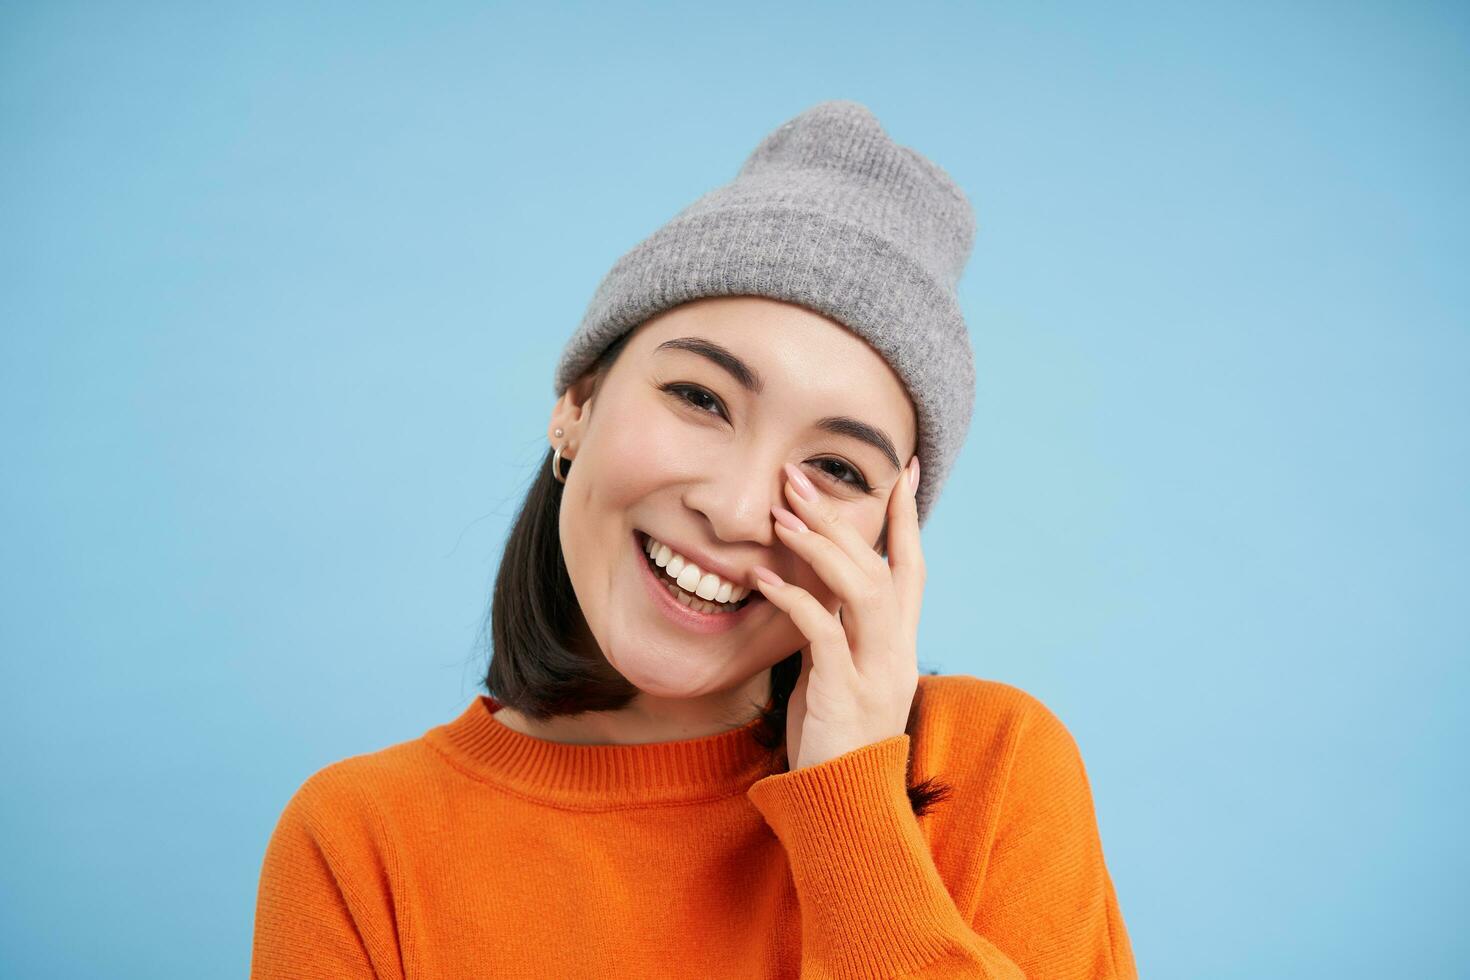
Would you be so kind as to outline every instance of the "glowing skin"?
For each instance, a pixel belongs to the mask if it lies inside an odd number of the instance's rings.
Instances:
[[[644,553],[634,544],[639,532],[708,556],[735,573],[741,585],[753,586],[752,565],[763,564],[835,610],[839,603],[814,570],[776,537],[771,506],[785,505],[783,464],[790,462],[809,478],[834,508],[879,547],[889,489],[916,448],[916,414],[903,384],[879,353],[843,326],[805,307],[761,297],[708,297],[665,312],[639,326],[594,397],[589,376],[568,390],[554,405],[546,435],[571,461],[560,511],[560,535],[569,573],[583,614],[603,657],[641,692],[626,709],[533,721],[505,708],[494,716],[513,730],[557,742],[636,744],[705,737],[749,722],[769,695],[769,668],[806,643],[788,616],[766,601],[746,611],[736,627],[712,632],[689,629],[650,599]],[[748,392],[732,375],[699,353],[659,345],[684,338],[701,338],[731,351],[761,379],[762,391]],[[886,434],[898,460],[859,438],[816,427],[819,418],[848,415]],[[864,493],[855,478],[874,488]]]

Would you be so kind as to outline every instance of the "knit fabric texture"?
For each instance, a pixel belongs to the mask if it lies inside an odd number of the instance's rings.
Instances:
[[[1104,857],[1086,770],[1073,736],[1042,702],[1016,687],[967,675],[921,675],[913,730],[793,772],[772,772],[751,725],[685,741],[624,745],[561,744],[521,734],[494,719],[495,699],[481,694],[456,719],[413,740],[330,764],[307,778],[287,804],[266,847],[257,896],[251,976],[256,980],[495,978],[886,978],[1023,980],[1137,980],[1132,949]],[[935,776],[953,792],[917,818],[906,794],[906,771],[912,754],[912,784]]]
[[[580,324],[564,348],[555,373],[554,392],[559,398],[615,339],[660,312],[704,296],[758,295],[795,303],[825,315],[860,335],[886,360],[905,385],[916,410],[922,479],[915,499],[922,526],[968,435],[975,399],[975,359],[955,291],[972,250],[975,232],[974,212],[964,193],[940,167],[909,147],[896,144],[865,105],[834,99],[809,108],[768,134],[744,162],[733,181],[702,196],[621,257],[599,284]]]

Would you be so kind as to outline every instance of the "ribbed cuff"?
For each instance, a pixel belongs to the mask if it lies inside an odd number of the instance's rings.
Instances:
[[[803,967],[815,962],[825,963],[827,976],[890,977],[923,967],[966,945],[970,932],[938,872],[905,790],[910,737],[903,733],[860,748],[820,764],[759,779],[746,793],[786,849],[801,909]]]

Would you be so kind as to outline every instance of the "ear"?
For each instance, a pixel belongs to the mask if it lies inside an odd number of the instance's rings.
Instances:
[[[547,430],[547,436],[552,446],[563,445],[573,446],[580,441],[586,427],[592,403],[593,379],[589,374],[569,387],[554,404]],[[558,437],[555,433],[559,427],[563,433]],[[570,454],[564,457],[570,460]]]

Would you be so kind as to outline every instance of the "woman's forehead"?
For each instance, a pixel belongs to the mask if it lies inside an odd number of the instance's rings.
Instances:
[[[709,354],[694,349],[702,339],[708,348],[733,354],[756,375],[758,387],[793,382],[805,387],[828,380],[837,382],[823,387],[842,388],[859,387],[869,397],[886,384],[903,395],[903,384],[884,358],[861,337],[829,317],[795,304],[759,297],[709,297],[674,308],[640,325],[637,341],[645,356],[654,357],[675,353]]]

